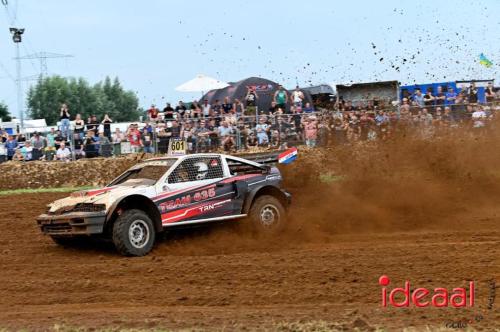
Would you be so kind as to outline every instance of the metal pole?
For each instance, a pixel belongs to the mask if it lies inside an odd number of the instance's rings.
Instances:
[[[17,79],[16,77],[17,91],[17,105],[18,111],[20,118],[20,129],[21,133],[24,132],[24,113],[22,103],[22,96],[21,75],[21,66],[20,53],[19,46],[20,42],[16,42],[16,71]]]

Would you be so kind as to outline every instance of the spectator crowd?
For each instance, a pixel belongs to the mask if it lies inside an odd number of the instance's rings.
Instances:
[[[339,98],[331,109],[315,109],[305,98],[298,86],[291,92],[280,86],[274,94],[270,106],[261,110],[256,107],[259,95],[255,88],[249,87],[243,100],[226,98],[222,101],[216,100],[211,104],[206,100],[185,104],[181,101],[174,107],[168,102],[162,110],[153,105],[147,110],[147,119],[142,123],[131,123],[125,132],[119,129],[111,130],[113,120],[106,114],[101,120],[92,115],[85,120],[78,114],[72,115],[68,105],[62,104],[60,110],[60,120],[58,129],[53,128],[47,133],[36,132],[28,138],[22,134],[13,136],[0,129],[0,135],[3,145],[0,155],[9,160],[54,160],[67,161],[84,157],[89,158],[100,156],[107,157],[124,153],[166,153],[171,138],[185,139],[190,153],[215,151],[234,152],[258,147],[266,149],[281,149],[294,145],[304,144],[310,147],[329,144],[342,144],[360,141],[391,138],[397,131],[413,128],[430,137],[438,132],[466,125],[476,129],[483,128],[494,114],[500,97],[491,84],[485,90],[486,104],[478,104],[478,91],[473,82],[469,88],[456,92],[450,87],[445,92],[442,86],[435,91],[429,89],[424,93],[419,89],[404,95],[399,105],[392,105],[381,100],[350,101]]]

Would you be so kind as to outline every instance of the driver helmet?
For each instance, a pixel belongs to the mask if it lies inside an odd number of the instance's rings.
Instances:
[[[208,167],[206,163],[202,162],[196,162],[194,165],[195,169],[197,169],[197,173],[196,178],[198,180],[203,180],[206,178],[208,171]]]

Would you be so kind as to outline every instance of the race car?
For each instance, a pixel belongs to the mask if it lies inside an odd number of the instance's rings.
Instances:
[[[291,195],[282,188],[282,176],[277,168],[269,165],[233,156],[213,153],[156,158],[150,159],[133,166],[103,188],[72,193],[69,197],[58,200],[48,205],[48,210],[37,218],[38,225],[43,233],[49,235],[57,244],[70,245],[74,239],[89,236],[105,237],[112,240],[119,253],[129,256],[143,256],[152,250],[158,233],[171,228],[221,221],[230,221],[240,219],[247,219],[256,230],[266,233],[280,232],[284,225],[286,212],[291,200]]]

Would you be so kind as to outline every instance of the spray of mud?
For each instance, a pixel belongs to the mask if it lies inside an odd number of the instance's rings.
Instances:
[[[285,180],[284,186],[292,193],[293,198],[287,230],[271,239],[253,236],[236,227],[204,230],[202,236],[198,234],[170,242],[163,250],[184,254],[229,253],[248,250],[261,250],[266,251],[309,243],[321,243],[335,241],[335,235],[348,236],[353,233],[364,233],[420,231],[429,231],[441,229],[475,229],[477,219],[494,217],[500,197],[500,132],[496,130],[500,125],[493,123],[487,129],[475,131],[469,128],[453,128],[439,135],[422,137],[421,132],[405,130],[395,134],[390,140],[320,148],[300,151],[298,160],[290,165],[280,167]]]

